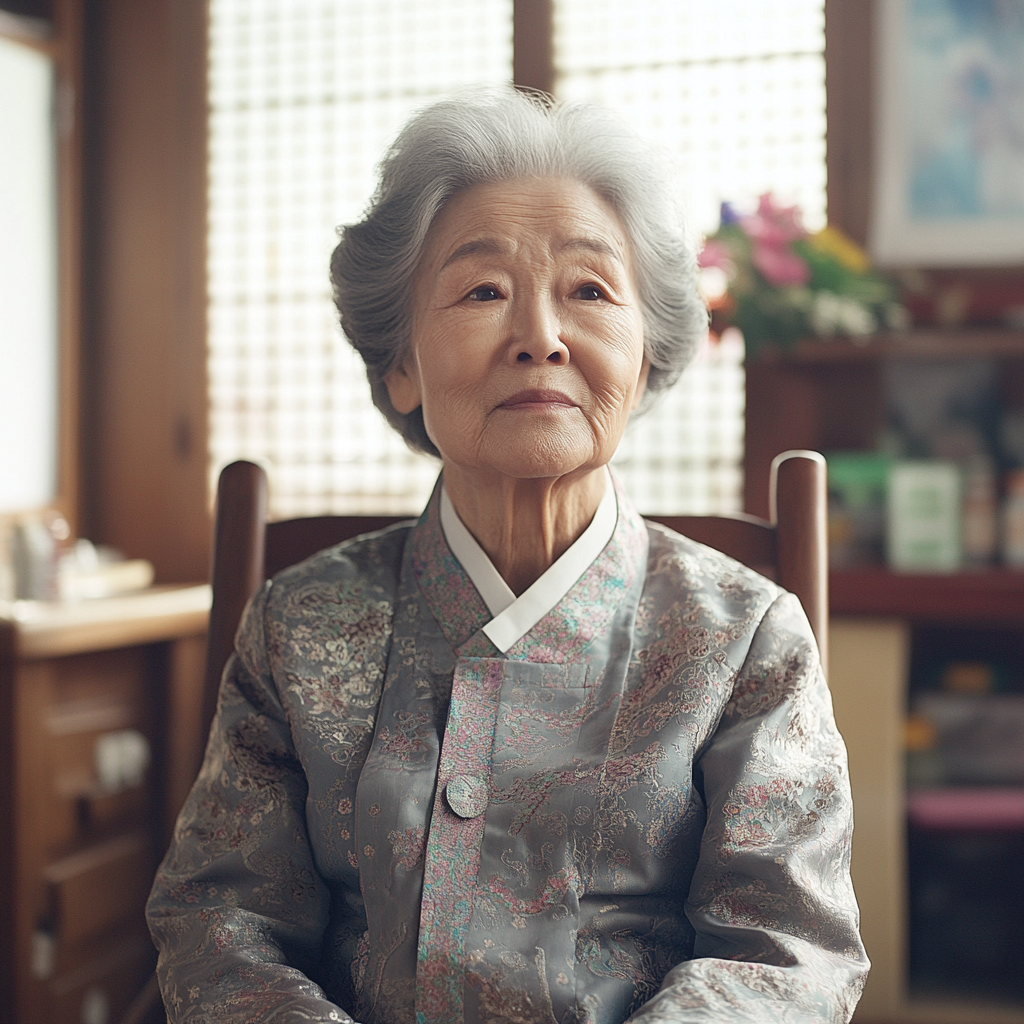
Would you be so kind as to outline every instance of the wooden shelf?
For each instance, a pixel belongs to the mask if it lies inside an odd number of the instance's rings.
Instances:
[[[0,605],[0,654],[25,659],[35,659],[158,642],[187,635],[198,635],[206,632],[211,598],[210,586],[205,584],[193,586],[159,586],[135,593],[74,603],[23,601]]]
[[[947,574],[916,574],[898,573],[883,567],[867,567],[854,569],[833,570],[830,575],[830,610],[833,615],[900,618],[916,623],[939,623],[1014,626],[1024,628],[1024,570],[993,568]]]
[[[793,364],[808,365],[853,362],[872,362],[886,358],[917,359],[955,359],[984,356],[1024,358],[1024,331],[992,328],[953,331],[917,330],[899,333],[884,333],[860,339],[838,338],[827,340],[807,340],[785,350],[762,350],[753,362],[771,364]]]

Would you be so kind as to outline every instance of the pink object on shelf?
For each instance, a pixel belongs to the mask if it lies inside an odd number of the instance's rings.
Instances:
[[[1024,788],[980,788],[973,787],[910,791],[907,798],[908,819],[912,825],[923,828],[953,830],[966,830],[971,829],[1009,831],[1024,830]]]
[[[798,286],[806,284],[810,280],[811,272],[807,263],[786,246],[769,244],[764,242],[754,241],[752,259],[756,268],[770,284],[777,287]]]

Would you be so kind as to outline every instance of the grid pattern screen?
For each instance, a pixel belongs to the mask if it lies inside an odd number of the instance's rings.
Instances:
[[[210,37],[209,356],[212,471],[239,457],[263,463],[271,478],[271,514],[278,518],[329,512],[418,512],[438,472],[435,461],[413,455],[372,406],[361,361],[340,335],[330,294],[328,262],[337,239],[336,226],[358,220],[374,190],[376,165],[389,141],[414,109],[460,85],[509,81],[512,67],[512,0],[261,0],[212,0]]]
[[[275,518],[331,512],[418,512],[437,474],[437,462],[411,453],[372,406],[360,360],[339,335],[326,272],[338,225],[358,219],[374,189],[376,163],[401,123],[414,109],[462,84],[508,82],[512,65],[512,1],[499,0],[211,0],[210,73],[211,139],[209,246],[211,479],[233,458],[262,462],[271,476],[271,513]],[[802,203],[810,227],[824,222],[823,0],[632,0],[627,19],[613,0],[556,0],[556,92],[563,97],[594,99],[624,109],[638,129],[665,146],[677,163],[693,236],[715,229],[721,199],[752,200],[768,188]],[[708,346],[672,392],[631,427],[614,461],[642,512],[710,513],[740,508],[743,429],[742,343],[736,336]]]
[[[561,97],[593,99],[624,111],[638,131],[664,146],[676,160],[693,229],[704,234],[717,228],[720,201],[747,202],[768,190],[801,205],[808,227],[817,229],[825,223],[825,125],[824,2],[815,0],[631,0],[626,18],[620,0],[558,0],[556,7],[556,89]]]
[[[690,228],[696,238],[718,228],[720,202],[750,203],[767,190],[801,206],[810,229],[825,223],[824,2],[814,0],[632,0],[626,17],[620,0],[557,0],[555,8],[556,91],[560,97],[595,100],[624,112],[639,132],[662,147],[676,166]],[[728,333],[720,344],[711,346],[658,406],[632,428],[617,457],[632,493],[645,512],[703,514],[736,511],[742,506],[743,394],[742,344]]]

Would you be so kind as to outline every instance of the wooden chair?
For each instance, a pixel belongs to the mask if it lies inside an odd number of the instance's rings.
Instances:
[[[224,468],[219,478],[214,546],[213,587],[204,688],[203,735],[208,732],[214,713],[223,669],[233,649],[235,636],[246,602],[266,578],[324,548],[410,517],[322,516],[267,523],[268,486],[265,472],[252,462],[238,461]],[[771,522],[746,514],[723,516],[657,516],[649,517],[684,535],[722,551],[773,579],[800,598],[818,643],[823,665],[827,665],[827,631],[828,623],[825,459],[814,451],[788,451],[777,456],[772,463],[770,491]],[[119,1024],[147,1024],[163,1019],[155,974],[122,1018]]]
[[[245,604],[264,579],[322,549],[358,535],[410,517],[324,516],[267,523],[268,482],[264,470],[251,462],[239,461],[224,468],[219,479],[214,545],[213,592],[204,693],[204,722],[207,729],[213,717],[221,678]],[[816,637],[823,665],[827,665],[827,567],[825,461],[818,452],[789,451],[777,456],[772,465],[770,494],[771,522],[745,514],[726,516],[659,516],[649,517],[688,537],[718,549],[773,579],[800,598]]]

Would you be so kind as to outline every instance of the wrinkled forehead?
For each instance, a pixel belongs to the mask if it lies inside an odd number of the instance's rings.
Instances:
[[[631,268],[631,249],[625,227],[612,205],[587,184],[570,178],[546,177],[542,178],[516,178],[476,185],[454,196],[437,214],[428,232],[420,268],[438,271],[460,258],[501,254],[527,244],[559,251],[586,251],[618,261],[625,267]]]

